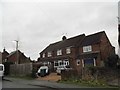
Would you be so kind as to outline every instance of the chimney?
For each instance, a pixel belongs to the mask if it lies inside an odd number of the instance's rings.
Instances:
[[[67,39],[66,36],[63,36],[62,39],[63,41]]]
[[[4,46],[3,52],[7,51],[6,50]]]

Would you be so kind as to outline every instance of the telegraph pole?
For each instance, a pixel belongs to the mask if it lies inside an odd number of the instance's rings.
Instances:
[[[18,53],[19,55],[18,50],[18,43],[19,41],[18,40],[14,40],[16,43],[16,64],[18,64],[19,60],[19,56]]]
[[[120,54],[120,17],[118,17],[118,45],[119,45],[118,54]],[[120,71],[118,71],[118,86],[119,86],[119,90],[120,90]],[[120,66],[120,61],[117,62],[119,63]],[[120,55],[117,55],[120,56]],[[119,58],[120,58],[120,57]]]
[[[120,18],[118,16],[118,43],[120,49]]]

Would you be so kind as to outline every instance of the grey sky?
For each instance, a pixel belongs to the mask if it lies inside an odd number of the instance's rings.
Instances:
[[[39,52],[40,52],[47,46],[51,43],[58,41],[60,41],[63,35],[67,35],[67,38],[75,36],[81,34],[85,33],[87,35],[98,32],[98,31],[102,31],[104,30],[108,36],[109,39],[112,44],[112,45],[116,47],[116,51],[118,50],[117,39],[118,32],[117,31],[117,26],[118,22],[117,18],[118,14],[118,3],[116,2],[65,2],[16,2],[6,2],[1,2],[2,12],[0,12],[2,16],[2,20],[1,25],[2,23],[2,28],[0,31],[2,30],[2,42],[1,40],[2,45],[1,48],[0,46],[1,52],[4,47],[10,52],[14,50],[15,50],[15,44],[14,40],[19,40],[19,49],[23,52],[24,52],[26,56],[31,57],[31,59],[37,59],[39,56]]]

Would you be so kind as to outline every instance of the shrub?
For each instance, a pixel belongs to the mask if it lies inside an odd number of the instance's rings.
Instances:
[[[37,71],[34,67],[32,70],[31,76],[32,78],[36,78],[37,77],[36,72],[37,74]]]
[[[10,62],[6,62],[4,63],[3,63],[5,67],[4,75],[9,75],[10,73],[10,65],[14,63]]]

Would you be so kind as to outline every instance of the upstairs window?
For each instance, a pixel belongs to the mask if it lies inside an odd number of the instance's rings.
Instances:
[[[48,57],[51,57],[52,56],[52,52],[48,52]]]
[[[70,54],[71,52],[71,51],[70,47],[67,47],[66,50],[66,54]]]
[[[61,50],[57,50],[57,55],[62,55],[62,50],[60,49]]]
[[[45,57],[45,53],[43,53],[42,57],[44,58]]]
[[[84,46],[83,48],[83,52],[91,52],[92,50],[92,46]]]

